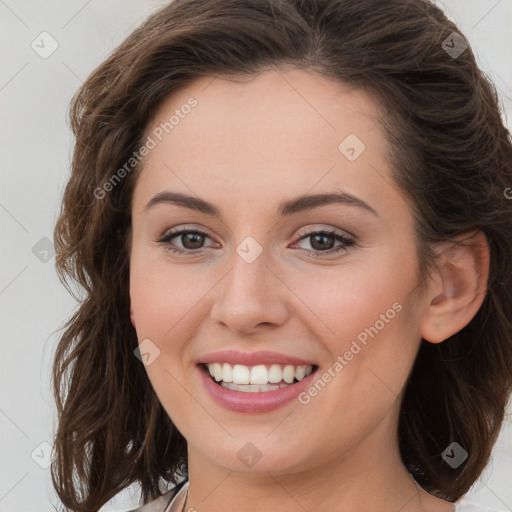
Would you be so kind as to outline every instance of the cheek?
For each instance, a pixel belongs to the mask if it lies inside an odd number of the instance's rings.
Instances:
[[[378,405],[381,399],[393,400],[403,387],[411,368],[421,339],[415,302],[410,293],[417,283],[417,269],[413,250],[410,258],[398,258],[398,254],[394,251],[380,251],[377,258],[335,270],[329,278],[309,279],[300,294],[307,297],[306,303],[314,313],[310,328],[315,333],[329,353],[332,378],[330,400],[339,403],[346,402],[357,411],[361,400]],[[358,404],[351,402],[351,398],[344,393],[348,389],[356,392]]]
[[[184,267],[172,266],[167,262],[157,261],[142,250],[138,253],[134,249],[130,265],[130,298],[137,326],[137,336],[140,344],[148,339],[158,347],[159,354],[152,363],[145,367],[153,388],[170,417],[181,419],[190,406],[190,397],[183,387],[189,369],[183,367],[181,355],[188,341],[194,334],[194,326],[190,323],[194,318],[194,308],[207,291],[197,279],[197,272],[186,271]],[[179,421],[178,428],[184,427]]]
[[[153,337],[158,343],[162,335],[171,329],[203,295],[201,281],[198,277],[198,271],[193,269],[193,265],[182,265],[172,264],[166,260],[163,250],[156,250],[151,247],[144,247],[142,242],[136,242],[132,249],[130,264],[130,300],[137,325],[138,336]]]
[[[379,333],[389,331],[389,326],[397,323],[395,319],[404,314],[396,310],[403,309],[409,292],[416,285],[416,270],[413,265],[396,265],[394,259],[381,253],[373,260],[336,269],[322,275],[317,273],[301,283],[302,289],[298,292],[312,312],[317,324],[325,326],[326,339],[332,338],[332,346],[338,350],[347,349],[346,343],[362,334],[360,338],[364,343],[365,331],[376,324]]]

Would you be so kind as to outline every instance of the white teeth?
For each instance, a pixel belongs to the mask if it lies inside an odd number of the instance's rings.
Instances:
[[[295,372],[295,378],[299,381],[303,379],[305,377],[306,373],[306,367],[304,366],[298,366]]]
[[[223,379],[223,369],[221,364],[219,363],[213,363],[213,375],[216,381],[219,381]]]
[[[291,384],[293,381],[295,377],[295,367],[291,365],[286,365],[283,371],[283,378],[285,382]]]
[[[227,383],[221,382],[221,386],[228,389],[235,391],[248,392],[262,392],[271,391],[285,387],[289,387],[289,384],[282,383],[278,385],[269,385],[271,384],[263,385],[257,385],[253,384],[245,385],[239,385],[231,383]]]
[[[233,383],[238,384],[250,384],[250,370],[248,367],[241,365],[234,365],[232,373]]]
[[[233,370],[232,366],[228,364],[224,364],[223,367],[222,378],[223,382],[228,383],[234,382],[233,381]]]
[[[292,384],[295,378],[298,382],[311,373],[313,369],[313,365],[300,365],[296,367],[292,365],[281,365],[277,364],[267,365],[256,365],[251,367],[238,364],[232,365],[228,363],[220,363],[216,362],[207,364],[210,375],[218,382],[229,383],[233,383],[233,385],[256,385],[253,387],[282,383],[282,385]]]
[[[274,364],[272,366],[271,364],[268,374],[268,382],[273,383],[277,383],[283,380],[281,368],[278,364]]]
[[[268,384],[268,373],[266,367],[263,365],[258,365],[251,368],[250,373],[250,384]]]

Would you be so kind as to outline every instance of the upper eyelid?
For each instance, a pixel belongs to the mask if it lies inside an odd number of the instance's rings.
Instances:
[[[176,236],[182,234],[185,232],[198,232],[205,235],[213,239],[216,238],[209,234],[209,231],[205,228],[190,227],[186,225],[184,225],[164,231],[164,233],[158,239],[163,239]]]
[[[347,231],[332,227],[312,227],[310,228],[304,228],[299,231],[296,236],[297,238],[296,242],[320,232],[327,232],[332,235],[348,239],[355,244],[358,237]],[[190,232],[197,232],[203,235],[218,243],[213,236],[211,236],[206,228],[190,227],[186,225],[183,225],[165,232],[156,240],[161,241],[169,241],[174,238]],[[205,248],[197,249],[198,250],[207,249]],[[193,253],[193,250],[188,251]]]
[[[301,237],[303,236],[310,235],[315,233],[324,231],[331,232],[344,237],[354,239],[358,238],[350,232],[344,229],[332,227],[316,227],[318,228],[312,227],[314,228],[306,228],[299,230],[297,236]]]
[[[355,235],[345,229],[338,228],[331,226],[326,227],[323,225],[325,227],[315,227],[301,228],[297,234],[297,236],[303,236],[308,234],[312,234],[321,231],[329,231],[334,233],[352,238],[357,238]],[[189,226],[185,224],[169,230],[165,230],[159,238],[166,238],[172,235],[182,234],[183,231],[190,232],[199,232],[208,236],[212,239],[216,237],[210,235],[208,228],[201,227]]]

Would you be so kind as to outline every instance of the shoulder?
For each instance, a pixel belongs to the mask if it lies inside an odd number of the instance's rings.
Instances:
[[[125,512],[163,512],[167,511],[170,504],[182,488],[186,482],[185,481],[180,483],[176,486],[158,498],[137,508],[129,510]]]
[[[499,510],[475,504],[463,499],[463,500],[459,502],[454,512],[500,512]]]
[[[171,501],[175,491],[173,490],[168,492],[156,499],[150,502],[135,509],[132,509],[126,512],[163,512],[167,506],[170,501]]]

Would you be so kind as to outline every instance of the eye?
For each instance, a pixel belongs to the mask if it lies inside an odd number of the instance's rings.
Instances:
[[[355,245],[355,239],[344,234],[328,230],[319,230],[315,231],[310,231],[302,234],[299,242],[309,238],[312,249],[308,250],[301,249],[301,251],[310,254],[312,253],[317,255],[337,253],[343,251],[347,251],[349,247]],[[211,239],[207,234],[199,230],[185,229],[180,229],[169,233],[155,241],[156,243],[164,246],[166,250],[172,251],[177,254],[196,254],[204,252],[206,248],[202,246],[206,239]],[[171,241],[175,239],[179,240],[182,247],[178,247]],[[338,247],[331,247],[337,241],[341,243]]]
[[[203,252],[206,249],[200,246],[204,243],[205,238],[210,238],[207,234],[198,230],[183,229],[171,232],[156,241],[159,244],[164,245],[165,249],[178,254],[186,254],[184,253],[195,254]],[[183,248],[177,247],[172,242],[173,239],[177,239],[180,241]]]
[[[299,241],[310,239],[310,244],[313,249],[304,251],[307,253],[328,254],[337,253],[343,251],[347,251],[349,247],[355,245],[355,239],[335,231],[325,230],[321,230],[317,231],[310,231],[302,235]],[[332,247],[336,241],[342,243],[337,247]]]

